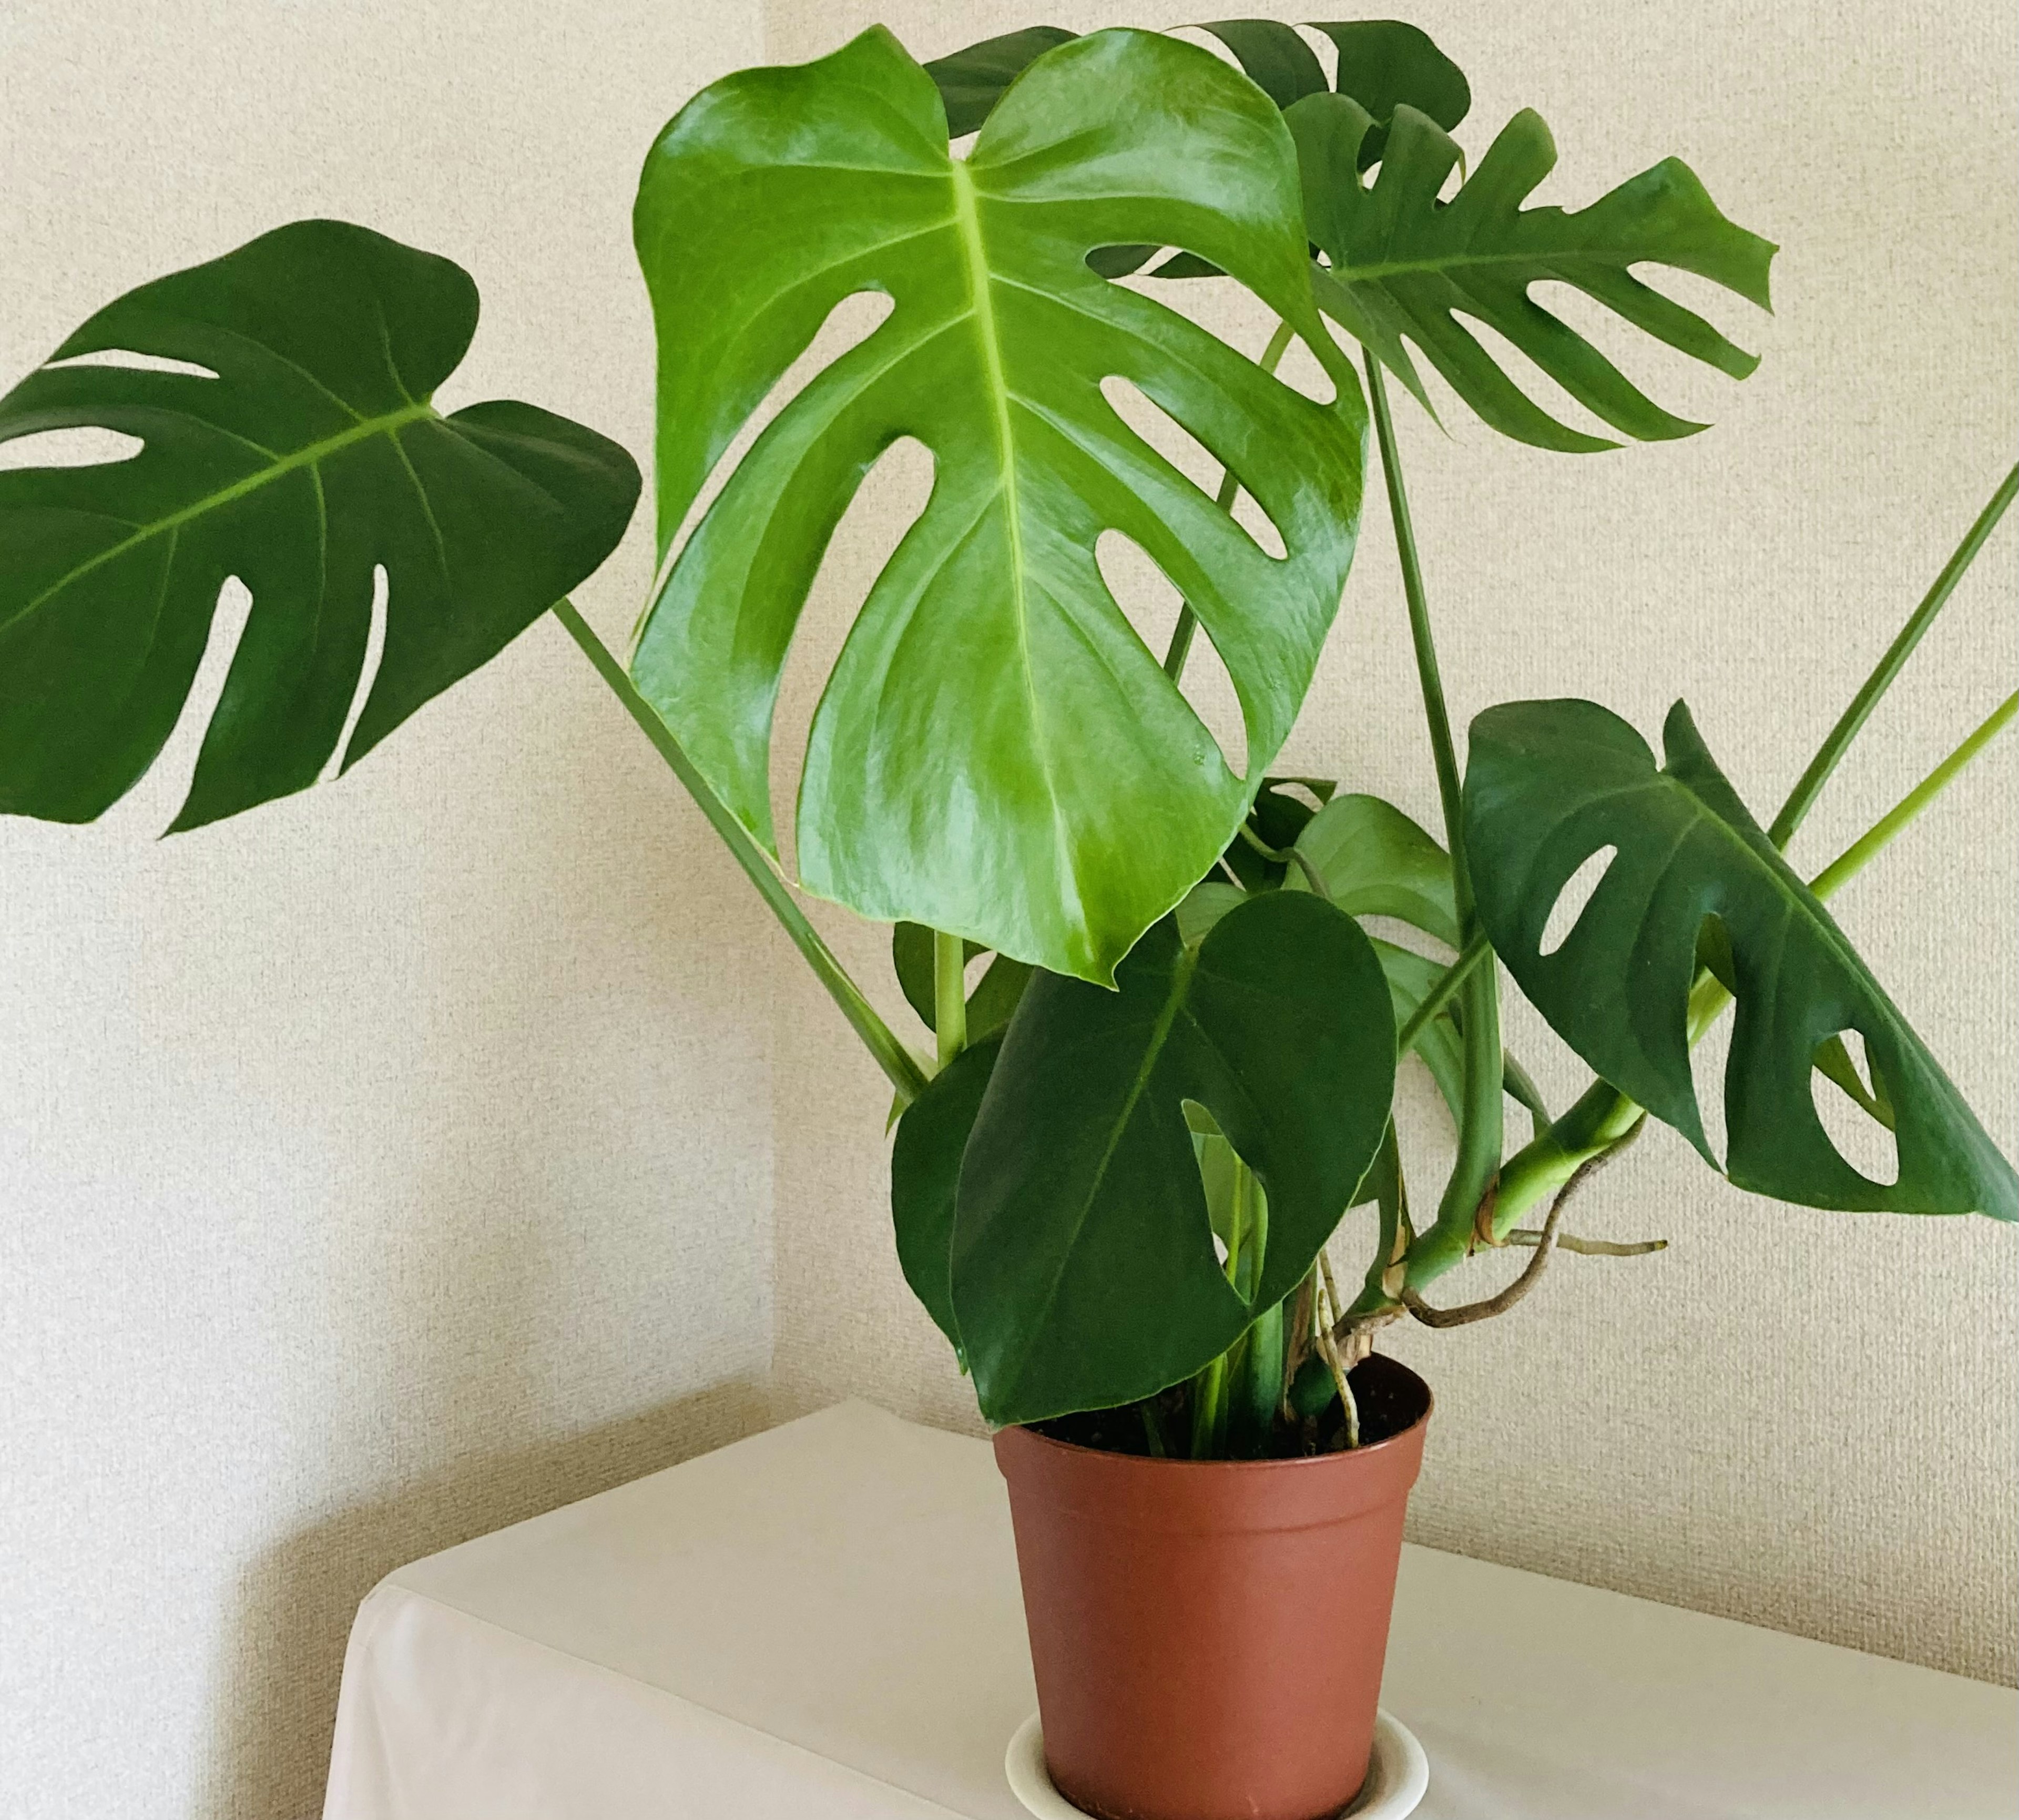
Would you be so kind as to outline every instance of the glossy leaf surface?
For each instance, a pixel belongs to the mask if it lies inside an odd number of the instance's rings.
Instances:
[[[1299,1282],[1347,1205],[1385,1130],[1394,1076],[1394,1027],[1387,988],[1369,942],[1354,921],[1312,896],[1275,892],[1251,898],[1224,917],[1195,950],[1182,944],[1171,919],[1155,925],[1121,966],[1115,993],[1050,974],[1034,979],[1002,1046],[962,1159],[952,1252],[952,1304],[984,1412],[992,1423],[1020,1422],[1147,1396],[1204,1365]],[[1202,1105],[1263,1183],[1271,1224],[1260,1279],[1246,1299],[1230,1287],[1216,1255],[1185,1101]]]
[[[658,502],[662,539],[670,541],[731,438],[841,299],[869,290],[893,299],[889,317],[807,383],[759,433],[673,562],[643,629],[633,674],[734,814],[771,846],[770,741],[778,681],[820,555],[868,467],[898,438],[916,437],[935,457],[932,495],[862,602],[815,713],[798,802],[798,865],[807,888],[879,920],[914,920],[1054,970],[1104,982],[1141,931],[1173,905],[1234,835],[1251,793],[1109,594],[1094,557],[1104,532],[1133,541],[1184,593],[1223,659],[1241,705],[1252,772],[1259,778],[1289,730],[1338,603],[1357,528],[1365,419],[1351,367],[1328,343],[1311,303],[1292,146],[1267,99],[1205,51],[1148,33],[1105,31],[1048,53],[995,108],[966,161],[953,159],[934,83],[880,27],[812,65],[743,72],[703,91],[662,136],[640,182],[636,232],[659,325]],[[1176,314],[1088,270],[1089,250],[1140,239],[1187,246],[1222,264],[1319,347],[1346,403],[1321,409]],[[1110,376],[1129,380],[1231,469],[1281,535],[1288,555],[1274,560],[1220,507],[1129,428],[1100,390]]]
[[[0,441],[49,430],[102,428],[141,440],[141,451],[125,461],[0,472],[0,811],[80,822],[100,814],[144,773],[172,731],[198,672],[223,583],[234,575],[250,590],[252,605],[176,827],[208,823],[314,783],[337,747],[365,665],[377,566],[387,575],[383,654],[344,756],[347,767],[432,697],[484,663],[600,564],[624,531],[640,488],[636,467],[622,448],[580,426],[524,404],[494,401],[441,417],[429,401],[466,350],[478,317],[476,287],[455,264],[351,225],[307,220],[275,230],[221,258],[143,285],[96,314],[56,350],[60,363],[117,351],[180,366],[45,364],[0,401]]]
[[[1397,109],[1375,182],[1363,184],[1364,148],[1377,122],[1357,102],[1343,96],[1314,96],[1298,102],[1286,115],[1299,143],[1308,230],[1331,263],[1317,281],[1321,304],[1423,397],[1426,395],[1405,340],[1415,344],[1458,393],[1494,429],[1539,447],[1577,451],[1615,446],[1558,421],[1528,397],[1459,318],[1473,317],[1502,335],[1585,407],[1624,434],[1644,440],[1680,437],[1703,428],[1655,405],[1591,342],[1530,295],[1542,282],[1569,284],[1666,345],[1738,379],[1758,364],[1708,321],[1643,281],[1634,268],[1658,264],[1705,277],[1766,309],[1772,245],[1726,219],[1687,165],[1667,158],[1580,211],[1521,205],[1555,165],[1555,146],[1541,118],[1529,110],[1516,115],[1448,204],[1437,198],[1462,154],[1437,121],[1405,105]]]
[[[2019,1216],[2019,1183],[1954,1087],[1831,918],[1761,831],[1711,758],[1680,703],[1668,716],[1662,769],[1633,728],[1601,707],[1575,700],[1506,704],[1473,722],[1463,808],[1481,915],[1495,946],[1525,993],[1568,1043],[1605,1080],[1683,1133],[1709,1157],[1690,1070],[1685,1010],[1707,918],[1726,941],[1736,1009],[1724,1086],[1728,1176],[1739,1186],[1796,1203],[1843,1208]],[[1891,1186],[1868,1180],[1838,1153],[1815,1113],[1811,1086],[1819,1045],[1849,1029],[1858,1031],[1893,1114],[1900,1173]],[[1617,850],[1560,947],[1539,952],[1550,914],[1573,873],[1608,846]]]

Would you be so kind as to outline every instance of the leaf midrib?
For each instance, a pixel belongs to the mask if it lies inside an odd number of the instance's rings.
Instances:
[[[1008,543],[1015,633],[1034,749],[1051,810],[1053,841],[1060,855],[1062,883],[1071,883],[1077,892],[1075,870],[1060,814],[1060,798],[1039,709],[1030,647],[1027,577],[1013,431],[1010,415],[1012,397],[994,304],[991,273],[981,232],[974,180],[965,161],[949,157],[949,167],[955,208],[954,227],[961,247],[970,288],[970,310],[995,433]]]
[[[437,415],[430,403],[420,402],[357,423],[353,427],[306,447],[157,520],[140,527],[127,537],[97,553],[62,575],[2,625],[16,626],[89,573],[165,532],[179,530],[181,526],[256,491],[291,472],[315,466],[346,447],[382,434],[389,437],[406,424]]]

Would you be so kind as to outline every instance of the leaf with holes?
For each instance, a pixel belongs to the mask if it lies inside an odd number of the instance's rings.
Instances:
[[[1668,346],[1738,379],[1758,364],[1709,322],[1636,277],[1633,267],[1655,264],[1702,276],[1767,309],[1773,245],[1727,220],[1687,165],[1668,158],[1579,212],[1521,206],[1554,166],[1557,152],[1546,126],[1532,111],[1517,114],[1448,204],[1437,198],[1462,154],[1437,121],[1405,105],[1397,107],[1375,183],[1362,182],[1364,148],[1377,122],[1355,100],[1333,94],[1299,100],[1285,115],[1299,143],[1308,230],[1331,264],[1315,281],[1321,305],[1426,401],[1405,340],[1415,343],[1455,390],[1494,429],[1539,448],[1586,451],[1616,445],[1558,422],[1524,393],[1459,318],[1469,315],[1499,332],[1581,404],[1620,432],[1642,440],[1681,437],[1704,427],[1668,413],[1645,396],[1589,340],[1530,296],[1531,286],[1551,281],[1573,286]]]
[[[376,566],[386,571],[382,655],[344,755],[346,769],[429,699],[486,662],[601,563],[629,522],[640,483],[630,456],[593,431],[524,404],[494,401],[442,417],[429,401],[464,355],[477,320],[476,288],[455,265],[352,225],[307,220],[277,230],[221,258],[144,285],[99,311],[0,403],[0,440],[89,426],[140,439],[142,450],[125,461],[0,473],[0,811],[75,822],[96,818],[143,774],[173,729],[201,661],[223,584],[234,575],[251,591],[252,605],[176,826],[191,828],[314,783],[338,746],[367,658]],[[154,367],[68,362],[113,352],[150,357]]]
[[[1181,944],[1173,919],[1156,924],[1121,965],[1116,992],[1046,973],[1034,979],[1004,1039],[984,1095],[950,1084],[944,1098],[977,1108],[962,1152],[952,1242],[951,1305],[985,1416],[993,1423],[1020,1422],[1139,1398],[1180,1380],[1227,1348],[1256,1317],[1296,1287],[1349,1203],[1385,1130],[1394,1075],[1394,1027],[1387,986],[1368,941],[1353,920],[1312,896],[1278,892],[1251,897],[1227,915],[1195,950]],[[1216,1257],[1185,1102],[1202,1106],[1262,1182],[1271,1217],[1260,1280],[1245,1299],[1230,1287]],[[943,1161],[952,1147],[944,1133],[924,1148]],[[937,1081],[904,1122],[934,1098]]]
[[[1117,531],[1144,550],[1194,607],[1234,683],[1258,778],[1288,733],[1338,604],[1357,529],[1365,419],[1351,367],[1330,343],[1311,304],[1289,132],[1265,97],[1206,52],[1145,32],[1109,31],[1070,42],[1034,63],[958,161],[932,79],[879,27],[814,64],[744,72],[702,92],[668,127],[646,165],[636,226],[659,330],[658,501],[662,539],[671,541],[730,440],[841,299],[868,290],[891,295],[890,315],[792,397],[751,444],[672,562],[641,632],[633,675],[734,814],[772,848],[770,741],[779,680],[821,553],[856,488],[894,441],[914,437],[935,457],[933,491],[857,611],[814,715],[797,804],[797,865],[806,888],[881,921],[915,920],[1019,959],[1104,983],[1144,928],[1175,904],[1234,835],[1252,794],[1112,598],[1095,560],[1098,538]],[[1312,341],[1341,390],[1342,409],[1321,408],[1176,313],[1090,271],[1089,249],[1146,236],[1191,246],[1223,263]],[[1278,529],[1288,555],[1278,560],[1126,425],[1100,390],[1110,376],[1130,381],[1231,468]]]
[[[1196,27],[1219,38],[1248,76],[1282,109],[1332,85],[1362,106],[1376,123],[1361,145],[1362,169],[1379,158],[1389,121],[1398,105],[1413,106],[1448,129],[1459,125],[1470,106],[1470,89],[1463,73],[1419,28],[1397,21],[1318,22],[1309,28],[1331,38],[1336,52],[1336,84],[1330,85],[1314,50],[1294,27],[1271,19],[1214,21]],[[984,41],[924,66],[938,85],[955,136],[976,130],[1019,74],[1036,58],[1075,35],[1060,27],[1039,25]],[[1093,258],[1097,270],[1112,277],[1137,270],[1160,249],[1152,245],[1102,248]],[[1220,275],[1220,268],[1191,254],[1180,252],[1149,274],[1165,279]]]
[[[1692,1082],[1685,1011],[1706,919],[1713,919],[1737,1001],[1724,1089],[1728,1176],[1739,1186],[1790,1202],[1830,1207],[2019,1216],[2019,1181],[1946,1076],[1828,914],[1765,836],[1718,769],[1680,702],[1668,716],[1662,770],[1631,726],[1593,703],[1571,700],[1508,704],[1488,710],[1473,723],[1464,799],[1465,829],[1481,915],[1492,941],[1524,992],[1570,1046],[1607,1082],[1684,1133],[1709,1158]],[[1845,1030],[1857,1030],[1894,1118],[1899,1177],[1890,1186],[1858,1174],[1832,1144],[1814,1110],[1811,1079],[1820,1046]],[[1587,859],[1609,844],[1618,850],[1566,939],[1552,954],[1539,952],[1545,927],[1565,884]]]

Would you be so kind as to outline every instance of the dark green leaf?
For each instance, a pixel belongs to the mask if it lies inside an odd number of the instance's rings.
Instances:
[[[1357,528],[1364,420],[1352,365],[1330,344],[1312,303],[1292,147],[1279,112],[1209,52],[1151,34],[1111,31],[1063,45],[1033,64],[986,124],[968,161],[951,157],[933,80],[880,28],[811,65],[742,72],[702,92],[662,136],[641,181],[636,229],[660,328],[658,502],[662,542],[672,538],[729,442],[843,298],[875,290],[894,299],[890,316],[785,404],[752,444],[680,551],[644,624],[633,673],[730,810],[772,850],[770,745],[777,687],[819,556],[863,476],[894,440],[915,437],[936,458],[932,496],[868,594],[820,699],[799,792],[797,854],[805,885],[875,919],[916,921],[1102,984],[1144,928],[1174,905],[1233,837],[1252,794],[1107,590],[1094,550],[1111,529],[1145,550],[1197,611],[1241,698],[1252,775],[1263,772],[1291,726],[1337,604]],[[1315,344],[1345,403],[1322,409],[1162,304],[1089,271],[1089,249],[1137,241],[1188,246],[1219,262]],[[1099,389],[1109,375],[1129,379],[1232,469],[1282,537],[1286,558],[1269,557],[1230,515],[1129,429]]]
[[[962,1349],[951,1300],[950,1256],[961,1157],[1002,1045],[999,1037],[970,1046],[934,1078],[898,1121],[891,1162],[891,1200],[897,1251],[906,1282],[958,1353]]]
[[[1251,898],[1223,918],[1195,952],[1181,944],[1173,920],[1156,924],[1119,967],[1115,993],[1048,974],[1034,980],[1007,1036],[963,1156],[953,1251],[953,1303],[984,1414],[994,1423],[1016,1422],[1139,1399],[1184,1377],[1220,1353],[1299,1281],[1347,1205],[1386,1128],[1394,1072],[1394,1026],[1386,985],[1371,946],[1353,920],[1311,896],[1278,892]],[[1260,1282],[1246,1300],[1231,1288],[1216,1259],[1184,1102],[1202,1105],[1263,1183],[1270,1231]]]
[[[1708,1151],[1692,1084],[1685,1013],[1705,918],[1717,918],[1728,948],[1737,1004],[1724,1085],[1728,1175],[1739,1186],[1805,1205],[1924,1213],[1979,1212],[2019,1218],[2019,1182],[1941,1070],[1837,926],[1753,820],[1704,747],[1686,709],[1678,703],[1665,727],[1666,768],[1627,723],[1586,701],[1513,703],[1490,709],[1473,722],[1464,799],[1466,838],[1484,927],[1523,991],[1600,1076]],[[1814,1111],[1811,1082],[1819,1044],[1855,1028],[1894,1115],[1899,1176],[1891,1186],[1867,1180],[1836,1150]],[[1608,846],[1617,850],[1565,941],[1548,955],[1539,952],[1543,930],[1567,881]]]
[[[1389,124],[1400,107],[1408,107],[1449,131],[1465,118],[1472,98],[1466,76],[1419,28],[1399,21],[1366,20],[1314,25],[1332,40],[1339,51],[1335,91],[1357,102],[1374,123],[1359,147],[1360,168],[1365,170],[1382,157]]]
[[[1031,63],[1045,53],[1078,35],[1061,27],[1039,24],[986,40],[923,66],[940,91],[950,136],[957,138],[977,130],[1008,88]]]
[[[970,1046],[1006,1027],[1034,970],[1024,963],[998,955],[967,999],[966,1032]],[[929,1029],[937,1028],[933,931],[914,923],[899,923],[893,929],[893,964],[906,1000]],[[972,941],[964,943],[964,959],[969,962],[988,950]]]
[[[1256,845],[1285,854],[1315,813],[1310,806],[1291,793],[1285,786],[1298,786],[1328,799],[1334,785],[1301,778],[1267,778],[1249,811],[1243,832],[1238,832],[1222,857],[1245,890],[1274,889],[1283,882],[1289,861],[1271,858]]]
[[[586,429],[521,403],[480,403],[443,419],[429,401],[462,357],[477,321],[476,288],[457,266],[354,226],[306,220],[273,231],[220,258],[144,285],[96,314],[57,349],[53,361],[121,351],[201,368],[212,375],[109,364],[44,365],[0,401],[0,439],[90,426],[139,437],[144,448],[125,461],[0,473],[0,811],[78,822],[100,815],[146,771],[173,728],[200,665],[223,584],[237,576],[253,603],[176,827],[192,828],[307,787],[332,756],[357,689],[372,623],[375,565],[388,578],[383,656],[345,754],[346,769],[426,701],[484,663],[599,565],[623,532],[640,488],[636,466],[621,448]]]
[[[1274,20],[1247,20],[1209,23],[1199,28],[1216,37],[1231,52],[1246,74],[1281,108],[1286,108],[1306,94],[1324,92],[1328,84],[1316,54],[1292,26]]]
[[[1635,277],[1635,266],[1658,264],[1700,275],[1766,308],[1772,245],[1727,220],[1687,165],[1666,159],[1579,212],[1521,205],[1555,165],[1556,150],[1544,122],[1531,111],[1517,114],[1448,204],[1437,201],[1439,190],[1460,158],[1459,148],[1434,120],[1408,106],[1398,107],[1375,184],[1364,187],[1359,172],[1373,117],[1354,100],[1319,95],[1301,100],[1286,114],[1299,145],[1307,228],[1332,264],[1316,281],[1321,305],[1424,397],[1404,338],[1415,343],[1448,382],[1493,428],[1536,446],[1576,451],[1615,446],[1559,422],[1523,393],[1459,318],[1472,316],[1504,335],[1579,402],[1623,433],[1645,440],[1683,436],[1702,427],[1657,407],[1582,335],[1530,298],[1532,285],[1557,281],[1575,287],[1662,342],[1736,378],[1758,364],[1707,322]]]

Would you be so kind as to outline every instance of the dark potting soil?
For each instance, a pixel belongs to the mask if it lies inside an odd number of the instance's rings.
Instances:
[[[1347,1376],[1359,1412],[1361,1445],[1369,1445],[1401,1433],[1419,1420],[1427,1409],[1428,1394],[1420,1379],[1393,1361],[1376,1354],[1359,1362]],[[1152,1451],[1140,1403],[1077,1413],[1032,1424],[1035,1432],[1060,1441],[1103,1451],[1147,1457]],[[1343,1409],[1336,1398],[1318,1419],[1296,1423],[1278,1419],[1269,1447],[1239,1457],[1294,1459],[1343,1450],[1346,1441]],[[1181,1383],[1154,1399],[1167,1450],[1173,1457],[1184,1458],[1191,1427],[1191,1387]]]

